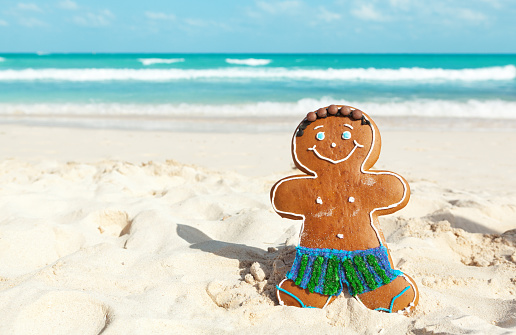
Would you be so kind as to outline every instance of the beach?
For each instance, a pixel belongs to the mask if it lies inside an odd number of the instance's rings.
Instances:
[[[420,291],[420,302],[415,312],[408,316],[366,310],[345,292],[324,310],[278,306],[274,288],[292,264],[301,222],[282,219],[272,210],[268,191],[278,179],[295,173],[290,152],[291,135],[298,122],[289,121],[292,130],[262,132],[153,131],[0,124],[0,259],[0,334],[93,334],[246,333],[433,334],[507,334],[516,332],[516,176],[516,163],[511,145],[516,139],[516,132],[510,127],[504,130],[452,127],[446,122],[432,130],[427,127],[396,128],[404,119],[378,121],[384,145],[376,168],[392,170],[406,177],[413,193],[406,209],[380,219],[395,266],[415,279]]]
[[[516,55],[508,54],[104,54],[1,53],[0,66],[0,334],[271,334],[516,334],[516,160],[513,145],[516,141]],[[308,112],[332,104],[349,105],[363,110],[378,124],[382,139],[382,151],[374,169],[393,171],[406,178],[412,195],[406,208],[379,219],[395,267],[413,278],[420,290],[419,306],[408,316],[367,310],[346,291],[324,310],[279,306],[275,288],[294,262],[302,222],[285,219],[275,213],[270,201],[270,189],[279,179],[299,173],[290,156],[293,131]]]

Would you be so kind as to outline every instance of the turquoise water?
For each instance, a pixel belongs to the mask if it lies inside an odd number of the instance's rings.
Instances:
[[[385,115],[411,115],[440,116],[444,106],[452,116],[480,116],[486,112],[499,117],[516,118],[516,55],[475,55],[299,54],[0,54],[0,114],[8,115],[22,104],[26,114],[41,114],[61,108],[61,113],[86,115],[90,113],[117,115],[122,114],[174,115],[188,109],[191,113],[236,116],[265,113],[274,116],[290,115],[327,103],[350,103],[381,110]],[[145,106],[144,110],[137,111],[137,106]]]
[[[447,54],[38,54],[0,54],[5,59],[0,64],[0,69],[24,69],[28,68],[41,69],[49,68],[64,69],[68,68],[83,69],[91,68],[148,69],[150,65],[144,65],[144,59],[154,59],[158,61],[177,60],[173,64],[159,63],[150,64],[154,68],[206,69],[235,67],[225,59],[254,59],[271,60],[262,67],[273,68],[277,67],[318,69],[333,68],[385,68],[396,69],[402,67],[438,68],[451,69],[478,68],[511,65],[516,65],[516,55],[495,54],[491,55]]]

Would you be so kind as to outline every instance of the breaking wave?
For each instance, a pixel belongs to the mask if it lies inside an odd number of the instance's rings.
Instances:
[[[233,59],[227,58],[225,61],[229,64],[243,65],[254,66],[261,66],[270,64],[273,61],[269,59],[257,59],[253,58],[243,59]]]
[[[145,66],[153,65],[154,64],[171,64],[180,62],[184,62],[185,60],[186,59],[182,58],[164,59],[160,58],[139,58],[138,61],[142,63]]]
[[[319,99],[303,99],[293,102],[261,102],[238,104],[200,104],[186,103],[142,104],[120,103],[37,103],[31,104],[9,103],[0,103],[0,116],[78,116],[93,117],[104,116],[117,117],[135,116],[196,117],[208,118],[227,117],[294,117],[304,116],[309,111],[332,104],[341,104],[359,107],[371,115],[399,117],[407,116],[426,117],[463,118],[487,118],[516,119],[516,101],[494,100],[473,100],[461,101],[422,99],[402,101],[384,101],[380,102],[370,101],[356,101],[340,100],[327,97]]]
[[[390,82],[395,81],[483,81],[514,80],[516,76],[516,68],[513,64],[508,66],[462,69],[446,69],[436,68],[432,69],[416,68],[383,69],[371,68],[337,69],[301,69],[267,68],[260,69],[252,68],[185,69],[119,69],[109,68],[103,69],[99,68],[81,69],[34,69],[12,70],[0,70],[0,81],[29,81],[40,80],[73,81],[163,81],[209,79],[248,79],[271,80],[329,80],[384,81]],[[178,61],[178,59],[170,60],[159,59],[159,62],[168,61]],[[151,62],[156,60],[147,59],[147,64]]]

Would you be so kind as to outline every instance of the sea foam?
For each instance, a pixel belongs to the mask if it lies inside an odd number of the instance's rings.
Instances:
[[[257,59],[253,58],[243,59],[236,59],[226,58],[227,59],[225,61],[229,64],[243,65],[254,66],[261,66],[270,64],[273,61],[270,59]]]
[[[186,60],[183,58],[174,58],[170,59],[154,58],[139,58],[138,61],[142,63],[145,66],[153,65],[154,64],[169,64],[181,62],[183,62]]]
[[[417,68],[384,69],[370,68],[338,69],[297,69],[275,68],[234,68],[202,69],[119,69],[109,68],[103,69],[99,68],[83,69],[50,69],[0,70],[0,81],[22,81],[45,80],[70,81],[150,81],[192,80],[203,79],[249,79],[272,80],[330,80],[385,81],[476,81],[503,80],[514,80],[516,76],[516,68],[513,64],[505,66],[464,69],[445,69],[437,68],[433,69]]]
[[[0,58],[0,62],[4,62],[5,60],[5,58],[1,57]]]
[[[0,103],[0,116],[69,116],[100,117],[105,116],[114,117],[118,116],[123,117],[131,116],[212,118],[225,117],[237,118],[270,117],[301,117],[322,106],[333,104],[350,105],[361,109],[374,116],[397,117],[432,117],[445,118],[516,119],[516,101],[494,100],[477,100],[473,99],[465,101],[441,100],[422,99],[402,101],[359,101],[339,100],[328,97],[319,99],[303,99],[293,102],[260,102],[240,104],[195,104],[189,103],[169,104],[91,103],[37,103],[31,104],[9,103]]]

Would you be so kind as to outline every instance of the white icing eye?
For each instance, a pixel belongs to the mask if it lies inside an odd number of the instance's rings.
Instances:
[[[319,140],[323,140],[325,137],[325,133],[323,132],[318,132],[316,135],[316,139]]]
[[[351,133],[348,131],[346,131],[342,133],[342,139],[347,140],[351,138]]]

